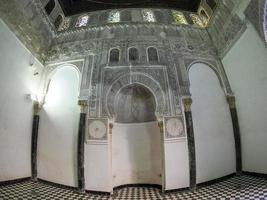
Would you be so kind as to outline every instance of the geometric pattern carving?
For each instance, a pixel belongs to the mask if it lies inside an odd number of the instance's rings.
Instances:
[[[151,77],[150,77],[146,74],[142,73],[138,73],[134,72],[135,73],[127,73],[123,75],[116,80],[110,85],[104,89],[103,94],[106,94],[105,98],[105,106],[108,112],[108,116],[114,116],[115,112],[114,104],[115,102],[116,96],[121,89],[127,85],[138,84],[142,85],[149,89],[153,94],[156,99],[157,104],[156,109],[156,113],[159,114],[163,114],[164,112],[166,103],[165,102],[165,93],[162,89],[161,85],[155,80]]]
[[[184,126],[183,117],[181,116],[177,117],[164,117],[165,131],[165,138],[167,139],[176,138],[180,138],[185,137],[185,133]]]
[[[88,120],[88,124],[87,129],[88,127],[87,134],[87,141],[96,141],[107,140],[107,136],[108,128],[107,129],[108,120],[105,118],[89,118]]]

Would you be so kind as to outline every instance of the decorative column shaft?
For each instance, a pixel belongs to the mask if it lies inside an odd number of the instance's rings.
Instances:
[[[31,177],[35,182],[37,179],[37,147],[38,137],[39,123],[40,115],[39,117],[39,112],[41,109],[41,107],[39,103],[38,102],[34,102],[34,111],[32,127],[32,131],[31,146]]]
[[[190,98],[185,98],[183,100],[185,115],[187,131],[188,146],[189,152],[189,168],[190,174],[190,189],[195,189],[196,187],[196,163],[195,148],[195,144],[194,133],[192,115],[191,109],[192,99]]]
[[[242,172],[242,159],[241,144],[240,131],[238,118],[235,101],[235,98],[236,97],[228,95],[230,96],[227,96],[227,100],[229,105],[231,116],[233,127],[234,137],[235,141],[236,159],[236,172],[237,174],[241,174]]]
[[[78,137],[78,167],[78,190],[81,192],[85,192],[85,186],[84,167],[84,147],[85,137],[86,121],[87,105],[87,101],[85,100],[80,100],[78,103],[81,109],[80,114],[79,126]]]
[[[162,172],[161,176],[162,174],[162,193],[166,192],[165,191],[166,180],[165,177],[165,163],[164,159],[165,161],[164,156],[164,124],[162,120],[158,120],[158,126],[160,130],[161,139],[161,143],[162,147],[161,145],[162,151],[161,149],[162,153],[161,151],[162,155],[162,168],[163,168]]]

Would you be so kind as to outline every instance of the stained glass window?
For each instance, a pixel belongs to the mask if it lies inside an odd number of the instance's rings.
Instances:
[[[87,15],[82,15],[84,16],[80,16],[77,21],[75,26],[78,27],[82,27],[87,25],[89,18],[89,16]]]
[[[142,12],[143,20],[147,22],[156,22],[156,20],[154,14],[151,10],[143,10]]]
[[[120,22],[120,12],[118,11],[112,11],[109,13],[108,22],[109,23],[116,23]]]
[[[190,16],[194,24],[198,25],[196,26],[204,27],[204,25],[202,21],[201,20],[198,15],[194,14],[190,14]]]
[[[119,62],[119,59],[120,53],[119,49],[112,49],[110,52],[110,56],[109,61],[110,63],[114,63]]]
[[[58,31],[62,31],[68,29],[70,25],[70,18],[65,18],[62,24],[59,28]]]
[[[175,24],[188,24],[188,23],[184,15],[182,15],[184,14],[178,11],[172,11],[173,16],[174,18]]]

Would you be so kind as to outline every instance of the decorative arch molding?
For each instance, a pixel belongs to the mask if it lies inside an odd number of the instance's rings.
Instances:
[[[185,64],[187,76],[187,80],[188,84],[186,85],[188,94],[185,95],[190,95],[189,89],[190,85],[189,76],[189,71],[191,67],[195,64],[199,63],[204,64],[211,68],[214,72],[218,78],[219,81],[222,88],[226,94],[231,94],[233,93],[230,86],[228,79],[224,70],[224,68],[221,62],[219,62],[216,60],[199,59],[201,58],[197,59],[185,60]]]
[[[68,61],[51,65],[47,65],[45,69],[44,76],[41,83],[42,87],[42,98],[45,99],[46,94],[47,94],[50,82],[54,74],[59,70],[65,67],[70,67],[75,69],[77,73],[79,81],[79,90],[81,93],[82,85],[82,72],[84,65],[84,60],[79,60],[75,61]]]
[[[187,73],[189,77],[189,74],[190,68],[196,64],[203,64],[211,68],[216,75],[219,80],[220,83],[222,88],[224,88],[224,86],[222,78],[216,67],[215,67],[210,63],[206,61],[202,60],[196,60],[191,63],[190,64],[187,68]]]
[[[137,84],[142,86],[146,88],[153,94],[156,101],[156,115],[161,116],[163,116],[165,108],[166,102],[165,98],[165,94],[159,82],[158,82],[154,79],[148,75],[143,73],[139,73],[133,72],[135,73],[129,73],[122,76],[121,76],[112,83],[107,92],[104,98],[105,100],[105,107],[108,113],[108,118],[113,118],[115,114],[115,101],[117,96],[121,90],[122,89],[130,85]]]

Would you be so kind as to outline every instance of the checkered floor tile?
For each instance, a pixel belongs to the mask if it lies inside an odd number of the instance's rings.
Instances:
[[[154,188],[128,187],[116,190],[112,196],[104,195],[84,194],[80,194],[73,190],[56,187],[45,183],[28,181],[11,185],[1,186],[0,189],[0,200],[77,200],[138,200],[160,200],[158,199],[167,200],[267,200],[267,179],[259,178],[244,175],[239,177],[234,177],[219,183],[208,186],[200,187],[194,191],[187,191],[162,194],[161,195],[160,190]]]

